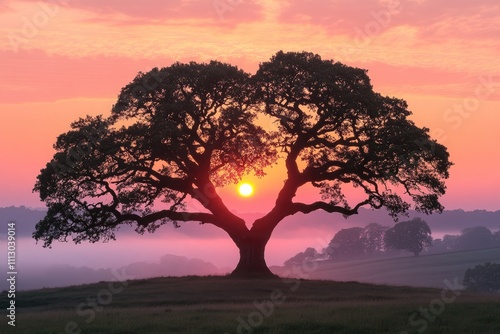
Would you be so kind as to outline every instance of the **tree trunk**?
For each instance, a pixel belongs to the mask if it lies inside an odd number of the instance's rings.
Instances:
[[[267,241],[260,238],[245,238],[245,240],[236,243],[240,252],[240,260],[235,270],[229,275],[232,277],[255,278],[269,278],[278,277],[269,270],[265,260],[265,248]]]

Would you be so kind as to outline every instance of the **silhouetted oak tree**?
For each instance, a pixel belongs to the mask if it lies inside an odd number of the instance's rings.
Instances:
[[[364,70],[325,60],[314,54],[279,52],[252,76],[230,65],[217,62],[180,64],[140,74],[123,89],[109,117],[87,117],[72,124],[72,130],[58,137],[55,156],[39,174],[35,189],[49,208],[46,217],[38,223],[34,237],[50,246],[54,240],[65,240],[71,236],[75,242],[113,239],[117,228],[124,223],[135,226],[138,232],[151,231],[166,223],[180,224],[189,220],[214,225],[225,231],[240,249],[240,260],[233,275],[271,275],[264,258],[265,247],[275,227],[286,217],[299,212],[308,213],[318,210],[340,213],[346,216],[357,214],[359,207],[387,208],[394,217],[408,210],[412,201],[416,210],[428,213],[444,209],[437,199],[445,192],[444,179],[448,178],[449,158],[446,148],[429,138],[428,129],[417,127],[410,119],[405,101],[375,93]],[[273,209],[248,228],[243,220],[228,209],[218,195],[217,188],[236,182],[246,173],[262,175],[264,168],[283,158],[287,171]],[[307,184],[314,185],[323,199],[309,203],[293,201],[297,190]],[[343,191],[345,184],[359,187],[367,197],[354,205],[348,204]],[[277,132],[259,127],[255,121],[258,114],[274,119],[278,127]],[[193,211],[185,204],[188,197],[197,200],[204,210]],[[397,184],[406,197],[402,198],[393,189]]]

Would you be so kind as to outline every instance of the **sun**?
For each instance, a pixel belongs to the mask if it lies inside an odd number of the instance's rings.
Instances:
[[[238,190],[239,194],[244,197],[248,197],[252,195],[254,191],[254,189],[252,185],[248,183],[243,183],[239,185]]]

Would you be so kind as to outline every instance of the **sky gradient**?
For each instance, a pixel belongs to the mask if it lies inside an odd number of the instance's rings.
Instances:
[[[175,61],[208,61],[214,59],[234,64],[251,73],[278,51],[310,51],[349,65],[368,69],[375,91],[407,100],[416,125],[430,127],[432,136],[448,147],[454,164],[443,204],[448,208],[500,210],[500,179],[498,175],[500,132],[500,9],[497,0],[470,1],[432,0],[362,0],[358,1],[288,0],[201,0],[145,1],[115,0],[103,2],[95,0],[0,0],[0,190],[0,206],[20,205],[43,207],[36,194],[31,193],[38,172],[53,155],[52,145],[59,134],[68,130],[70,122],[86,115],[108,114],[121,88],[133,79],[137,72],[170,65]],[[277,167],[263,180],[248,179],[255,183],[255,196],[248,198],[237,197],[235,185],[222,190],[221,194],[231,208],[239,212],[265,211],[271,207],[283,179],[281,167]],[[298,195],[309,199],[315,196],[306,189]]]

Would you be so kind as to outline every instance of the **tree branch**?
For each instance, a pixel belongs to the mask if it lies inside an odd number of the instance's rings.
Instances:
[[[139,215],[130,213],[126,214],[122,214],[117,210],[113,210],[113,213],[117,219],[117,224],[127,221],[133,221],[137,222],[139,226],[147,227],[151,223],[158,220],[166,218],[170,219],[173,221],[179,221],[183,222],[192,221],[198,221],[204,224],[210,223],[216,226],[220,226],[217,223],[215,218],[212,214],[196,212],[179,212],[168,210],[163,210],[144,216],[139,216]]]
[[[369,204],[373,205],[371,198],[369,198],[364,201],[360,202],[353,208],[348,208],[340,206],[330,204],[320,201],[315,202],[310,204],[300,203],[291,203],[289,210],[290,210],[289,214],[292,215],[299,212],[306,214],[320,209],[325,211],[329,213],[340,213],[346,216],[357,214],[360,207]]]

